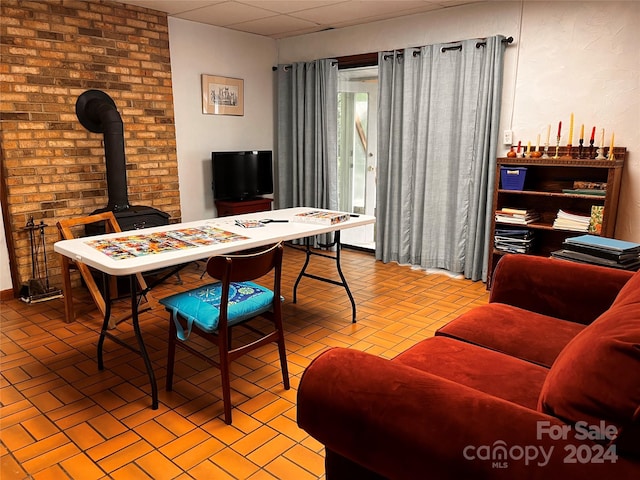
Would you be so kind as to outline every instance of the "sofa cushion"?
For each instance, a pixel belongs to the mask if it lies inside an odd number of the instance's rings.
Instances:
[[[547,367],[551,366],[558,355],[571,339],[584,329],[585,325],[555,318],[499,303],[494,303],[478,307],[462,315],[437,331],[436,335],[446,336],[468,342]],[[547,335],[551,331],[554,335]]]
[[[619,445],[623,442],[625,446],[635,445],[636,453],[640,446],[640,338],[640,272],[631,279],[620,293],[613,306],[574,338],[560,354],[550,370],[541,392],[538,407],[544,412],[571,422],[585,421],[594,426],[603,420],[606,425],[615,425],[620,432]]]
[[[425,339],[393,359],[391,363],[399,363],[452,381],[500,398],[534,409],[548,370],[543,367],[481,347],[442,336]]]

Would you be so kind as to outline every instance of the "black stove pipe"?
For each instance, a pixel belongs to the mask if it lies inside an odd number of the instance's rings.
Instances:
[[[127,189],[126,166],[124,143],[124,132],[122,119],[112,98],[102,91],[96,90],[88,90],[79,96],[76,103],[76,114],[80,122],[85,128],[94,133],[103,133],[105,154],[108,197],[108,204],[105,210],[117,212],[129,209]]]

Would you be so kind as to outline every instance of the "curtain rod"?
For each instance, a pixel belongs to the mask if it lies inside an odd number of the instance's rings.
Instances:
[[[284,71],[286,71],[293,65],[291,64],[284,64],[283,67]],[[337,61],[333,61],[332,63],[331,61],[331,66],[335,66],[339,64],[338,63]],[[278,70],[278,66],[273,66],[272,69],[272,71],[276,71]]]
[[[453,51],[458,51],[462,50],[462,45],[453,45],[448,47],[442,47],[440,52]],[[502,42],[508,46],[508,45],[513,43],[514,39],[510,35],[510,37],[503,39]],[[476,42],[476,49],[481,47],[486,46],[486,42]],[[414,57],[419,56],[421,51],[417,50],[412,52]],[[391,55],[384,55],[384,60],[387,60],[393,56]],[[403,55],[401,52],[396,55],[398,57],[402,57]],[[456,42],[450,42],[453,43],[458,43]]]
[[[440,52],[444,52],[452,50],[461,50],[463,45],[455,45],[448,47],[442,47]],[[514,39],[511,35],[510,37],[503,39],[502,43],[506,44],[507,46],[513,43]],[[476,49],[486,45],[486,41],[484,42],[476,42]],[[285,71],[292,65],[290,64],[285,64],[283,67]],[[420,55],[420,51],[414,51],[413,54],[414,57]],[[391,55],[384,55],[384,60],[387,60],[393,56]],[[273,66],[271,71],[278,71],[278,66]],[[332,66],[338,64],[338,62],[332,62]],[[404,55],[400,53],[396,56],[401,57]],[[456,43],[460,41],[455,42],[450,43]]]

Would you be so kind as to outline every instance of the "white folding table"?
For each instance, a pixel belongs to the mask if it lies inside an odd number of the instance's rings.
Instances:
[[[306,261],[294,285],[293,301],[296,302],[296,290],[303,276],[343,286],[348,294],[352,307],[352,322],[356,320],[356,305],[340,266],[340,230],[375,223],[375,217],[367,215],[352,215],[348,220],[331,225],[298,222],[294,220],[296,214],[316,209],[299,207],[175,224],[59,241],[54,244],[54,251],[73,260],[90,266],[106,275],[117,276],[130,276],[132,323],[138,345],[137,349],[109,332],[108,327],[111,310],[108,290],[110,282],[104,281],[106,308],[97,351],[98,369],[103,370],[102,348],[105,338],[110,338],[121,345],[141,355],[144,360],[152,390],[152,409],[158,409],[158,395],[154,372],[145,347],[138,321],[138,288],[136,274],[179,265],[219,255],[267,245],[277,242],[305,238]],[[124,258],[108,254],[95,247],[100,242],[129,237],[133,235],[144,238],[163,233],[206,228],[216,229],[243,237],[232,241],[215,243],[136,256],[132,255]],[[305,273],[312,255],[321,255],[335,260],[341,281]],[[309,237],[334,232],[335,257],[312,251]],[[238,225],[238,221],[264,219],[276,220],[256,228],[246,228]]]

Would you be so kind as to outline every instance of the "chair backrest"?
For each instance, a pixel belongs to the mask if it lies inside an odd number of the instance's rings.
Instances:
[[[207,267],[207,273],[211,276],[220,280],[224,283],[248,281],[259,278],[274,270],[274,293],[279,294],[283,249],[282,242],[263,248],[255,249],[237,254],[232,254],[212,257],[208,260]]]
[[[78,232],[73,230],[76,227],[80,227],[84,228],[87,225],[104,222],[105,233],[116,232],[120,232],[122,231],[112,211],[108,211],[102,213],[94,214],[87,216],[61,220],[56,223],[60,234],[60,239],[72,239],[80,236],[84,236],[84,230]]]

